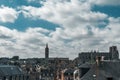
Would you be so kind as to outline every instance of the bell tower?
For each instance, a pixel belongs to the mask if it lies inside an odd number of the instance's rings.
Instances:
[[[45,51],[45,57],[46,59],[49,58],[49,49],[48,44],[46,44]]]
[[[110,59],[113,60],[118,60],[119,58],[119,53],[117,49],[117,46],[113,46],[111,47],[110,48]]]

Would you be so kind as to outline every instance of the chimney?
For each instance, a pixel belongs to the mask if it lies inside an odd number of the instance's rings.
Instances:
[[[96,58],[97,66],[100,66],[101,62],[101,58],[102,60],[101,56],[97,56]]]
[[[101,59],[101,61],[104,61],[105,56],[102,56]]]

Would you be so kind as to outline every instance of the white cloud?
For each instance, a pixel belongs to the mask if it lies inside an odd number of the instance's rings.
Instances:
[[[45,29],[39,28],[30,28],[28,29],[24,32],[20,32],[16,30],[12,30],[3,26],[0,26],[0,50],[2,54],[0,55],[2,56],[13,57],[11,56],[18,55],[23,58],[30,57],[38,57],[38,55],[40,55],[39,57],[45,57],[43,56],[44,54],[44,47],[46,42],[48,42],[47,39],[49,37],[45,36],[48,32],[49,34],[49,31]]]
[[[50,57],[68,57],[72,59],[76,57],[77,57],[78,53],[82,51],[89,51],[93,50],[108,51],[108,47],[112,45],[117,45],[120,50],[119,40],[120,42],[119,33],[118,35],[120,28],[119,29],[120,23],[120,18],[116,18],[110,17],[109,20],[109,24],[105,27],[107,28],[99,29],[98,27],[94,27],[90,26],[87,28],[83,29],[83,33],[81,33],[80,28],[75,29],[76,31],[77,32],[72,32],[72,29],[66,30],[67,28],[66,29],[58,28],[54,31],[50,31],[46,29],[40,28],[29,28],[24,32],[20,32],[16,30],[12,30],[2,26],[0,26],[0,46],[1,56],[6,56],[11,57],[14,55],[18,55],[22,58],[35,57],[44,57],[44,52],[45,44],[48,43],[49,43],[50,53]]]
[[[60,27],[50,33],[51,41],[52,42],[57,42],[65,45],[60,45],[62,46],[66,46],[66,53],[72,54],[77,53],[79,53],[76,51],[84,51],[93,49],[97,49],[96,48],[101,50],[108,51],[108,47],[111,45],[117,45],[119,46],[116,41],[119,41],[118,35],[119,31],[120,28],[117,26],[120,26],[119,21],[119,19],[115,18],[114,19],[109,17],[108,15],[100,12],[95,12],[91,10],[93,4],[89,3],[91,2],[87,0],[86,1],[74,0],[69,1],[65,0],[66,1],[60,0],[49,0],[45,2],[44,2],[42,7],[37,8],[37,7],[28,6],[24,6],[21,8],[26,18],[29,17],[35,19],[43,19],[60,25]],[[109,2],[106,0],[104,1],[106,5],[115,5],[110,3],[112,3],[112,1]],[[98,0],[98,2],[96,1],[93,3],[95,4],[104,2]],[[67,49],[72,50],[71,52],[67,50]],[[62,49],[64,52],[63,48]],[[80,46],[80,50],[79,48]],[[117,27],[114,27],[115,26]],[[79,47],[76,47],[77,46]],[[59,51],[58,52],[59,54]]]
[[[5,45],[0,47],[1,51],[3,51],[7,50],[6,53],[10,53],[10,55],[14,55],[16,53],[20,55],[22,57],[39,57],[44,57],[44,48],[46,43],[48,42],[50,47],[50,56],[59,57],[68,57],[72,58],[72,59],[76,57],[80,51],[89,51],[93,49],[97,49],[105,51],[108,51],[108,47],[112,45],[117,45],[120,49],[119,40],[120,42],[119,34],[118,34],[120,30],[119,25],[120,27],[120,18],[116,18],[110,17],[106,14],[99,12],[95,12],[91,10],[92,6],[89,2],[74,0],[69,1],[67,0],[48,0],[45,2],[43,2],[43,6],[41,7],[24,6],[20,7],[21,11],[26,18],[39,19],[43,19],[53,23],[55,23],[61,25],[54,30],[56,31],[50,31],[46,29],[40,28],[29,28],[24,32],[20,32],[16,30],[11,30],[7,28],[4,27],[0,28],[1,31],[0,36],[2,39],[1,43],[4,44],[4,43],[12,45],[12,47],[7,46]],[[5,34],[6,32],[7,30],[7,34]]]
[[[43,3],[43,5],[45,5],[39,8],[30,6],[24,6],[22,7],[22,11],[24,15],[26,18],[29,17],[35,19],[44,19],[57,24],[61,25],[61,27],[68,28],[74,28],[83,27],[87,25],[91,25],[91,24],[96,26],[98,24],[104,24],[104,21],[102,20],[106,20],[108,16],[106,14],[98,12],[92,12],[91,10],[91,6],[90,4],[86,2],[87,3],[83,3],[77,0],[73,0],[70,2],[66,1],[62,2],[63,0],[58,1],[52,0],[50,0]]]
[[[0,22],[6,23],[7,22],[11,22],[12,23],[16,20],[18,16],[18,12],[12,8],[7,7],[2,5],[1,7],[0,5]]]
[[[120,6],[120,0],[89,0],[91,4],[92,3],[97,5],[106,6],[104,5],[111,6]]]
[[[79,26],[80,22],[81,24],[88,23],[86,24],[92,23],[97,24],[99,23],[97,22],[102,23],[102,20],[105,20],[107,17],[107,15],[103,13],[97,12],[92,12],[91,9],[91,5],[87,2],[83,3],[77,0],[73,0],[70,2],[66,1],[62,2],[64,0],[59,0],[61,1],[57,0],[58,1],[53,0],[50,0],[43,3],[44,6],[37,8],[39,7],[25,6],[21,7],[22,9],[22,11],[25,17],[29,17],[35,19],[44,19],[49,21],[55,23],[62,25],[62,27],[74,27]]]

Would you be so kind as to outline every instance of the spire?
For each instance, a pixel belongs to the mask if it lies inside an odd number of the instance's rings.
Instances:
[[[45,58],[49,58],[49,50],[48,43],[46,44],[45,53]]]
[[[48,48],[48,43],[46,43],[46,48]]]

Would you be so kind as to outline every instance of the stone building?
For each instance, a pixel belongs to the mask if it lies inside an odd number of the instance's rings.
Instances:
[[[78,59],[77,60],[81,63],[90,62],[95,61],[96,57],[99,56],[103,58],[101,59],[108,60],[118,60],[119,58],[119,54],[116,46],[112,46],[109,48],[109,52],[99,52],[95,51],[87,52],[83,52],[79,53]]]
[[[44,68],[46,69],[41,69],[40,78],[40,80],[54,80],[54,69],[50,68]]]

